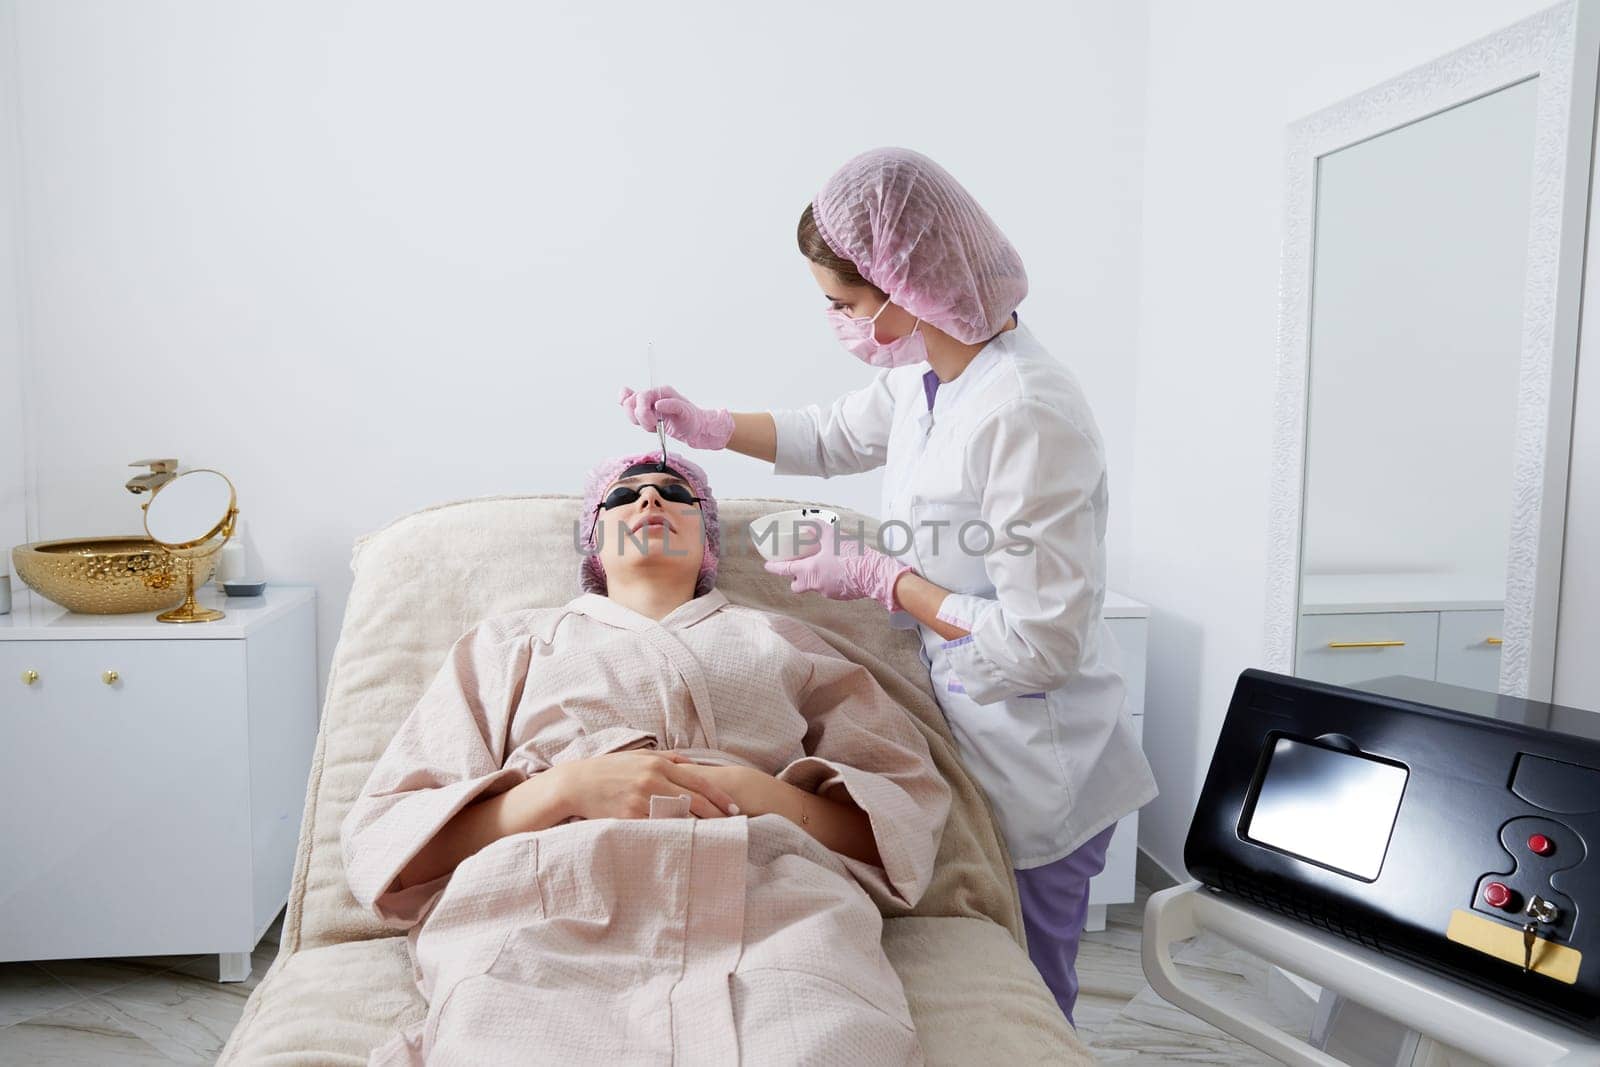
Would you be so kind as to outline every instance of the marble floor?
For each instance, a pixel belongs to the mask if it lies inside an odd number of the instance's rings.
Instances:
[[[1149,890],[1140,885],[1136,904],[1109,907],[1106,931],[1085,934],[1079,956],[1080,996],[1074,1013],[1080,1037],[1088,1044],[1099,1062],[1109,1064],[1213,1064],[1240,1067],[1280,1063],[1162,1000],[1144,979],[1140,954],[1143,908]],[[1276,980],[1264,962],[1202,933],[1173,954],[1191,980],[1220,999],[1247,1004],[1253,1014],[1300,1037],[1308,1038],[1314,1021],[1314,1007],[1295,995],[1271,996],[1268,983]]]
[[[245,1002],[277,954],[281,915],[253,952],[251,977],[243,983],[219,983],[216,956],[178,956],[135,959],[50,961],[34,963],[0,963],[0,1065],[36,1067],[137,1064],[213,1064],[242,1012]]]
[[[210,1064],[214,1061],[254,987],[278,951],[276,922],[255,952],[251,979],[240,984],[218,984],[216,957],[165,957],[149,959],[52,961],[37,963],[0,963],[0,1065]],[[1160,1000],[1144,980],[1139,955],[1142,906],[1147,893],[1141,888],[1137,904],[1110,908],[1106,931],[1085,935],[1079,966],[1082,989],[1076,1013],[1080,1033],[1101,1062],[1123,1064],[1270,1064],[1275,1062]],[[1194,971],[1194,979],[1226,994],[1249,999],[1255,1011],[1304,1036],[1312,1025],[1309,1010],[1300,1018],[1288,1018],[1268,1000],[1266,965],[1200,937],[1189,944],[1177,958]]]

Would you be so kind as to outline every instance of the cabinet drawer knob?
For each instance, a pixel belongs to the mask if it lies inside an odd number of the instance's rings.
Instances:
[[[1402,640],[1385,640],[1377,641],[1329,642],[1327,646],[1331,649],[1358,649],[1403,647],[1407,643]]]
[[[39,679],[39,675],[37,671],[32,669],[27,669],[22,672],[21,677],[21,681],[26,685],[32,685]]]
[[[1485,639],[1485,644],[1492,646],[1499,646],[1503,644],[1503,639],[1499,637],[1489,637]]]
[[[119,679],[119,673],[114,670],[107,670],[102,673],[102,681],[107,685],[114,685]]]

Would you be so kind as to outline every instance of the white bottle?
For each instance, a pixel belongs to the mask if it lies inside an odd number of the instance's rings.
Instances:
[[[237,519],[233,535],[220,551],[217,566],[214,572],[214,581],[219,589],[224,582],[245,577],[247,568],[244,538],[243,519]]]

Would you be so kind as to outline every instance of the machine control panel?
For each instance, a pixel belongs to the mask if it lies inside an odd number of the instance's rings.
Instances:
[[[1589,852],[1600,839],[1600,740],[1533,728],[1535,707],[1519,722],[1465,714],[1448,706],[1247,670],[1240,678],[1197,807],[1184,854],[1190,873],[1216,889],[1460,980],[1592,1033],[1600,1033],[1600,864]]]
[[[1577,904],[1558,886],[1562,873],[1580,864],[1585,856],[1584,842],[1575,830],[1557,821],[1536,816],[1510,820],[1500,828],[1499,839],[1505,853],[1504,862],[1479,876],[1474,909],[1498,919],[1522,922],[1533,920],[1541,937],[1570,938],[1578,920]]]

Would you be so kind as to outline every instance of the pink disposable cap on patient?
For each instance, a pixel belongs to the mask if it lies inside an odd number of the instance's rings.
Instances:
[[[660,451],[653,451],[628,455],[604,461],[591,470],[586,477],[580,521],[587,551],[580,561],[580,587],[584,592],[607,593],[605,572],[595,548],[594,538],[596,510],[605,491],[631,467],[645,464],[658,468],[662,455]],[[702,596],[715,586],[720,552],[720,530],[717,506],[706,473],[700,466],[675,453],[667,453],[667,473],[675,475],[688,484],[698,500],[704,539],[704,554],[695,589],[695,596]]]
[[[924,155],[903,148],[878,148],[851,159],[828,180],[813,201],[813,213],[820,234],[834,252],[855,265],[860,275],[909,313],[967,344],[984,343],[999,333],[1028,292],[1027,276],[1019,255],[978,203],[950,174]]]

